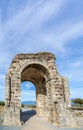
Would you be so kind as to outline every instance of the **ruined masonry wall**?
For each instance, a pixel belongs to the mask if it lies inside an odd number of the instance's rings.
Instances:
[[[15,56],[11,64],[6,77],[6,93],[5,104],[5,108],[4,125],[21,125],[23,122],[21,111],[21,83],[24,81],[30,81],[34,83],[36,87],[36,102],[37,100],[36,111],[38,116],[42,116],[47,117],[49,121],[53,122],[58,125],[63,126],[64,126],[64,122],[65,120],[65,125],[69,125],[72,126],[72,118],[74,122],[74,120],[73,116],[70,111],[66,109],[70,106],[70,96],[67,79],[66,78],[59,75],[56,67],[55,60],[56,59],[53,53],[43,52],[42,53],[32,54],[19,54]],[[65,117],[64,114],[64,110],[65,112]],[[12,119],[12,123],[11,121]]]

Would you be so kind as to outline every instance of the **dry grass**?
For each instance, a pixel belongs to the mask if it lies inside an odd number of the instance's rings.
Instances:
[[[4,109],[4,106],[0,106],[0,110]]]
[[[1,116],[4,111],[4,106],[0,106],[0,114]]]

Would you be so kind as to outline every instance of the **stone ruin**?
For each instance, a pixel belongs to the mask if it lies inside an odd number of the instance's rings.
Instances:
[[[8,73],[6,76],[6,88],[5,107],[4,121],[3,124],[6,125],[14,126],[17,125],[22,125],[23,119],[22,121],[22,116],[21,111],[22,113],[21,102],[21,83],[24,81],[31,81],[36,87],[36,110],[37,116],[45,117],[51,122],[57,125],[58,126],[65,127],[63,126],[68,126],[72,127],[76,125],[75,122],[74,117],[72,113],[68,108],[70,107],[70,93],[69,91],[67,78],[64,77],[60,75],[59,74],[56,67],[55,60],[56,59],[53,53],[43,52],[42,53],[32,54],[17,54],[14,58],[12,62],[8,71]]]

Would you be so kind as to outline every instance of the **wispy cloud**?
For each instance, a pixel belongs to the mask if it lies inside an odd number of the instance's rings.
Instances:
[[[66,24],[65,26],[66,22],[63,27],[56,30],[57,29],[53,30],[55,29],[50,29],[48,32],[44,32],[44,30],[41,30],[41,27],[40,30],[37,30],[30,33],[30,35],[31,33],[30,38],[29,37],[25,37],[25,40],[23,42],[24,44],[19,45],[19,46],[22,51],[23,48],[26,52],[27,48],[28,47],[29,47],[30,50],[30,47],[32,51],[35,51],[33,50],[38,51],[40,47],[40,49],[41,51],[45,49],[45,52],[47,50],[51,51],[49,50],[54,50],[55,48],[56,53],[60,52],[64,53],[68,53],[68,51],[66,47],[67,44],[71,44],[70,45],[72,44],[68,42],[75,39],[76,39],[81,36],[83,35],[83,22],[79,21],[76,22],[71,24],[71,23],[68,24],[67,22],[67,26]],[[34,50],[32,48],[32,45],[33,44],[34,48]],[[32,44],[27,44],[30,43],[28,42],[32,43]],[[31,38],[32,36],[32,39],[29,39]],[[35,45],[37,44],[38,46]],[[29,45],[27,46],[25,45]],[[45,48],[44,47],[45,45]]]
[[[36,99],[36,94],[34,90],[31,90],[27,91],[22,91],[21,96],[22,94],[21,98],[21,101],[35,101]]]
[[[35,90],[35,86],[32,82],[26,81],[22,83],[21,86],[24,91],[25,88],[26,92],[28,90],[33,90],[31,89]]]
[[[62,65],[61,63],[59,66],[59,70],[63,75],[67,76],[70,80],[71,81],[78,82],[83,81],[83,77],[82,79],[83,75],[83,68],[82,70],[83,66],[82,68],[83,60],[83,58],[79,59],[74,60],[73,58],[73,60],[69,59],[71,60],[66,60],[65,64],[64,66],[64,61]]]
[[[22,83],[21,86],[21,100],[23,101],[27,101],[25,100],[30,101],[35,101],[36,99],[36,88],[34,87],[36,87],[32,82],[26,81]]]
[[[78,37],[83,34],[83,24],[82,19],[74,21],[71,22],[70,19],[66,21],[65,20],[65,24],[60,24],[60,27],[57,27],[57,30],[55,24],[52,28],[49,26],[47,26],[48,30],[48,32],[45,31],[43,27],[45,22],[47,22],[52,18],[54,17],[56,22],[56,17],[63,9],[65,5],[65,3],[68,3],[65,0],[61,1],[62,0],[54,1],[55,0],[51,1],[49,0],[48,2],[42,0],[33,5],[29,5],[27,4],[25,8],[19,9],[19,11],[13,16],[10,15],[9,18],[3,26],[5,40],[3,44],[4,44],[7,40],[8,44],[6,44],[7,48],[11,48],[15,50],[16,49],[16,45],[18,45],[19,49],[16,50],[22,50],[22,48],[23,48],[25,52],[27,50],[25,49],[32,48],[32,44],[36,46],[36,44],[39,44],[38,49],[37,47],[35,47],[35,51],[39,51],[39,47],[43,49],[45,45],[47,49],[49,47],[51,47],[51,51],[53,48],[57,51],[63,52],[66,50],[65,45],[66,44],[67,44],[69,40],[74,39],[77,37]],[[25,48],[24,46],[28,45]],[[35,41],[35,43],[32,42]],[[30,39],[32,38],[33,40]],[[33,43],[31,44],[29,43]],[[32,50],[33,52],[33,49]]]
[[[65,28],[64,26],[64,31],[62,30],[61,34],[58,35],[59,38],[58,39],[60,38],[61,42],[66,42],[72,39],[74,39],[82,35],[83,35],[83,22],[79,21],[75,23],[74,23],[71,25],[72,24],[68,25],[69,26]]]
[[[4,22],[4,32],[5,40],[9,39],[7,40],[10,41],[14,41],[13,47],[14,45],[15,47],[17,43],[18,44],[26,33],[27,33],[28,36],[28,33],[32,32],[30,31],[35,32],[32,30],[36,30],[40,27],[42,27],[42,24],[52,17],[57,15],[57,14],[60,10],[61,6],[63,5],[64,1],[58,0],[56,3],[54,0],[52,1],[49,0],[48,2],[46,1],[42,1],[38,2],[35,6],[33,5],[29,7],[27,4],[26,8],[25,6],[23,11],[23,9],[18,12],[17,15],[12,18],[6,22],[6,25]],[[9,46],[8,44],[7,47]],[[10,36],[11,34],[11,38]],[[16,39],[18,40],[15,40]]]

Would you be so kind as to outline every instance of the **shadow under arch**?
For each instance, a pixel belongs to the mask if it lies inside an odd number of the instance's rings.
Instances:
[[[34,110],[25,110],[27,111],[23,111],[22,114],[22,120],[24,124],[31,118],[35,115],[36,115],[36,111]]]
[[[41,75],[45,78],[43,79],[47,79],[48,78],[50,74],[48,69],[46,68],[47,67],[38,63],[32,63],[28,65],[27,65],[22,69],[21,73],[21,81],[24,81],[22,80],[26,81],[26,77],[25,80],[22,78],[24,76],[22,76],[28,69],[29,71],[28,70],[29,74],[28,72],[29,75],[31,71],[31,69],[35,69],[34,73],[35,71],[35,76],[37,72],[36,71],[36,70],[40,71],[38,72],[42,74]],[[33,77],[32,79],[34,79]],[[29,79],[28,78],[28,80],[29,80]]]

